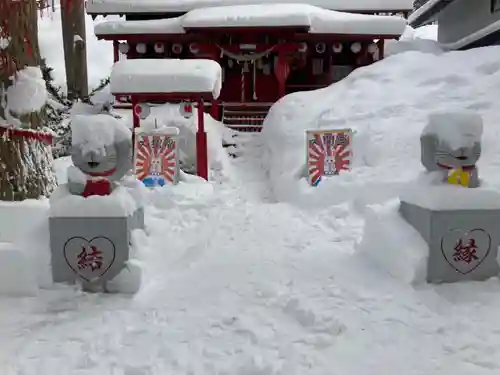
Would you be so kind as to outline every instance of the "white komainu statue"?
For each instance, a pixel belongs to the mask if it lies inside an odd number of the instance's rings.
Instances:
[[[99,134],[93,134],[92,138],[98,141],[88,142],[89,134],[80,135],[77,126],[73,127],[73,139],[71,157],[74,165],[68,172],[68,188],[71,194],[87,197],[93,195],[108,195],[116,188],[117,184],[133,167],[132,157],[133,149],[131,132],[119,120],[107,115],[97,115],[93,116],[85,116],[87,121],[96,121],[104,126],[114,127],[116,129],[107,129],[103,130],[102,138],[99,143]],[[82,131],[93,132],[98,132],[99,128],[92,129],[88,126]],[[84,142],[79,142],[79,138],[84,138]],[[75,171],[75,166],[82,174]],[[111,132],[111,137],[106,138]]]

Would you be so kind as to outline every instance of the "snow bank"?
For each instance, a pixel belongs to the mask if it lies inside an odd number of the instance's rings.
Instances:
[[[343,80],[325,89],[292,94],[283,98],[272,107],[265,121],[262,136],[267,148],[263,160],[276,198],[311,205],[322,205],[335,204],[348,200],[357,200],[363,203],[376,203],[399,195],[403,187],[423,169],[420,163],[420,134],[427,123],[428,113],[435,111],[455,111],[466,110],[475,111],[483,117],[484,127],[482,155],[478,165],[481,177],[486,180],[492,189],[500,189],[500,176],[497,172],[500,132],[496,126],[500,121],[498,88],[500,84],[500,65],[498,61],[499,47],[489,47],[470,51],[452,52],[435,55],[412,51],[391,56],[370,66],[356,70]],[[308,185],[303,175],[306,154],[305,129],[326,129],[330,127],[357,128],[365,139],[354,146],[355,163],[351,172],[325,179],[317,188]]]
[[[219,64],[213,60],[201,59],[189,59],[185,60],[177,59],[131,59],[117,62],[113,67],[110,79],[110,91],[114,94],[125,93],[129,94],[134,93],[211,93],[215,99],[219,96],[222,83],[222,70]]]
[[[76,115],[71,119],[72,141],[72,145],[77,145],[84,154],[92,150],[103,150],[105,147],[131,139],[132,135],[130,131],[123,120],[116,119],[112,116],[103,114],[97,115]]]
[[[428,25],[414,29],[410,26],[407,25],[405,31],[402,35],[399,40],[387,40],[385,44],[385,57],[399,53],[410,51],[418,51],[426,53],[439,54],[443,53],[443,50],[437,41],[437,25]]]
[[[0,243],[0,296],[32,296],[36,294],[37,288],[36,278],[30,266],[25,254],[10,243]]]
[[[427,243],[415,229],[405,221],[399,213],[399,200],[395,199],[380,205],[372,205],[367,207],[365,214],[365,222],[362,240],[357,247],[357,252],[369,258],[382,269],[394,277],[406,283],[417,284],[425,282],[426,278],[427,261],[429,254],[429,249]]]
[[[50,255],[48,225],[48,200],[27,200],[22,202],[0,202],[0,295],[17,296],[33,295],[39,287],[45,287],[51,284]]]

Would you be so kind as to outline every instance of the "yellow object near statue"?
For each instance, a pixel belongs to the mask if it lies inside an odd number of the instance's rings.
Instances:
[[[448,176],[448,183],[451,184],[461,185],[467,187],[469,187],[470,174],[468,171],[465,171],[462,168],[451,170]]]

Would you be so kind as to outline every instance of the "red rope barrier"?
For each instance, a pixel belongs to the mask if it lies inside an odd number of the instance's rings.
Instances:
[[[4,126],[0,126],[0,136],[5,137],[17,136],[28,139],[40,141],[48,145],[53,145],[53,135],[47,132],[34,130],[30,129],[20,129],[9,127]]]

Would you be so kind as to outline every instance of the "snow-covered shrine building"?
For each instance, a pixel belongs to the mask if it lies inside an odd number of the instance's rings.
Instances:
[[[123,58],[178,58],[182,59],[207,58],[217,61],[223,68],[223,87],[217,103],[219,119],[229,126],[253,124],[258,131],[271,105],[285,95],[292,92],[322,88],[343,78],[355,69],[383,58],[384,40],[399,38],[405,29],[407,17],[412,8],[413,0],[161,0],[89,0],[86,12],[94,17],[101,15],[125,15],[125,20],[106,20],[95,25],[95,34],[100,39],[113,41],[115,62]],[[116,98],[123,103],[127,98]]]
[[[409,18],[410,25],[414,27],[418,27],[437,22],[438,26],[438,41],[443,48],[449,50],[461,50],[492,45],[500,44],[500,0],[430,0],[415,11]]]

